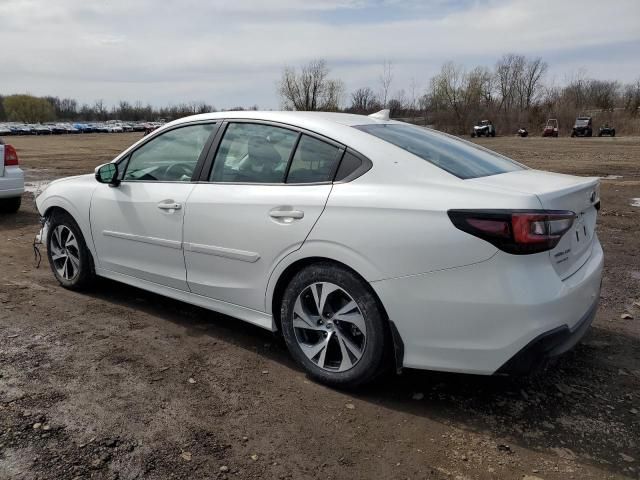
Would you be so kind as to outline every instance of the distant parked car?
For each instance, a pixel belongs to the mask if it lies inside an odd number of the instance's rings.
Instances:
[[[57,123],[50,126],[52,134],[64,134],[68,133],[66,128],[63,124]]]
[[[543,130],[542,136],[545,137],[553,137],[557,138],[559,134],[558,120],[556,119],[548,119],[546,124]]]
[[[578,117],[572,129],[571,137],[581,136],[592,137],[593,130],[592,123],[592,117],[588,116],[584,116],[582,117]]]
[[[517,134],[521,137],[528,137],[528,131],[526,128],[522,127],[517,131]]]
[[[20,208],[21,202],[21,197],[24,191],[24,176],[23,172],[19,167],[19,162],[17,152],[13,146],[6,144],[6,146],[0,138],[0,213],[11,213],[15,212]]]
[[[601,126],[599,130],[598,137],[606,136],[616,137],[616,132],[614,127],[610,126],[606,123],[604,124],[606,125]]]
[[[147,123],[145,124],[144,125],[144,136],[148,135],[149,134],[158,128],[159,128],[160,124],[154,123]]]
[[[52,132],[49,126],[41,124],[39,124],[33,126],[33,131],[34,129],[36,135],[50,135]]]
[[[73,126],[77,130],[82,133],[90,133],[94,131],[93,127],[91,125],[84,123],[74,123]]]
[[[12,135],[13,132],[12,131],[8,126],[4,125],[0,125],[0,136],[5,135]]]
[[[35,133],[32,128],[31,126],[24,124],[20,125],[16,125],[14,130],[14,134],[21,135],[30,135]]]
[[[495,137],[496,133],[494,126],[490,120],[482,120],[475,125],[471,133],[472,138],[483,136],[487,137],[492,136],[490,137]]]

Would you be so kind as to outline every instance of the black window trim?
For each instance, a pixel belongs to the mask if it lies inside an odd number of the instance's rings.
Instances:
[[[207,158],[221,128],[222,121],[219,119],[210,119],[208,120],[200,120],[181,123],[168,128],[154,131],[141,143],[132,150],[128,151],[114,162],[119,168],[121,164],[126,162],[126,168],[122,172],[118,171],[118,174],[121,178],[121,182],[126,183],[175,183],[179,184],[198,183],[198,178],[200,177],[203,166]],[[135,152],[160,136],[171,131],[191,126],[200,125],[208,125],[209,123],[216,126],[205,143],[196,163],[193,174],[189,182],[181,181],[155,180],[124,180],[124,176],[129,165],[128,161]]]
[[[359,177],[372,168],[373,164],[369,158],[335,140],[299,126],[281,122],[249,118],[226,118],[218,119],[220,125],[217,131],[212,145],[200,171],[197,183],[205,184],[228,185],[275,186],[295,186],[340,184],[349,182]],[[214,160],[229,123],[246,123],[266,125],[287,129],[299,133],[290,153],[285,176],[282,183],[238,182],[216,182],[208,180],[212,171]],[[291,163],[303,134],[322,141],[339,149],[334,168],[331,175],[331,180],[319,182],[297,183],[286,183]],[[361,166],[342,180],[335,182],[335,177],[338,171],[344,155],[347,150],[362,160]]]

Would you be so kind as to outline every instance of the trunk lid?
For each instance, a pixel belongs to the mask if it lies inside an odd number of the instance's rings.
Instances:
[[[563,280],[574,273],[587,262],[591,254],[595,232],[597,216],[596,204],[600,202],[599,193],[599,179],[595,177],[581,177],[527,169],[486,177],[479,178],[468,181],[505,190],[533,194],[538,198],[544,210],[571,210],[577,215],[572,227],[562,238],[556,247],[549,252],[551,263],[558,274]]]

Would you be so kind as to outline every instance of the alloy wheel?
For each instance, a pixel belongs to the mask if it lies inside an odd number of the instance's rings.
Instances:
[[[80,272],[80,256],[78,243],[76,238],[72,231],[65,225],[57,225],[53,231],[50,243],[51,257],[54,267],[59,276],[65,280],[70,281],[74,279]]]
[[[319,367],[329,372],[344,372],[354,367],[360,360],[366,347],[367,331],[364,317],[358,306],[349,293],[342,288],[332,283],[326,282],[316,282],[303,289],[296,299],[293,312],[293,325],[297,343],[306,357]]]

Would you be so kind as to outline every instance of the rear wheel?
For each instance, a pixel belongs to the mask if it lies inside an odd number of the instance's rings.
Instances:
[[[296,361],[301,364],[310,376],[323,383],[338,387],[354,387],[372,380],[383,371],[386,343],[386,327],[383,313],[368,285],[348,269],[329,263],[319,263],[305,268],[295,275],[286,289],[282,303],[281,314],[283,336],[290,352]]]
[[[14,198],[0,199],[0,213],[14,213],[18,211],[21,205],[21,197],[12,197]]]
[[[74,290],[80,290],[89,287],[95,278],[94,268],[92,258],[79,227],[73,218],[65,213],[54,213],[49,222],[47,241],[47,254],[50,265],[55,277],[63,287]]]

